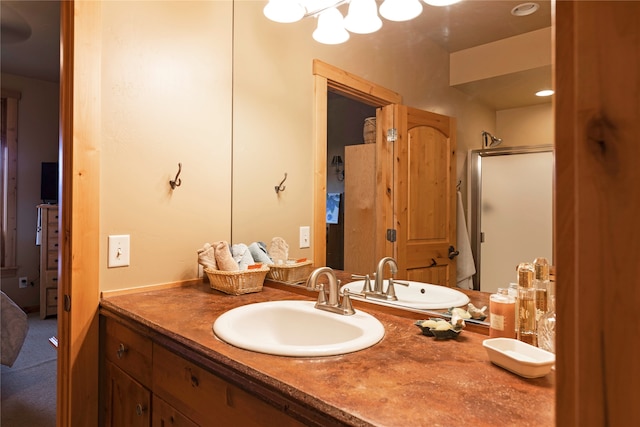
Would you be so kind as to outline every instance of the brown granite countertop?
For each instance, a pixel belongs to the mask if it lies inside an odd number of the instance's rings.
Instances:
[[[215,337],[211,325],[221,313],[242,305],[269,300],[303,299],[308,297],[266,285],[262,292],[238,296],[226,295],[203,284],[113,296],[101,300],[101,313],[108,315],[116,315],[147,327],[158,337],[183,347],[212,365],[221,366],[246,380],[262,384],[300,403],[329,416],[336,422],[348,425],[410,426],[549,426],[554,425],[555,373],[536,379],[524,379],[490,363],[482,342],[487,336],[464,330],[456,340],[438,341],[422,335],[412,319],[380,310],[373,304],[363,309],[378,318],[385,327],[385,336],[377,345],[358,352],[339,356],[312,358],[291,358],[257,353],[230,346]]]

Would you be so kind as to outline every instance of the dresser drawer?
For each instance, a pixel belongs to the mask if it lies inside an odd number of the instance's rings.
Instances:
[[[59,242],[58,238],[57,233],[56,234],[48,237],[47,242],[47,249],[49,252],[54,251],[58,251],[59,246]]]
[[[41,286],[44,286],[44,288],[57,287],[58,285],[58,274],[57,270],[52,270],[50,271],[46,271],[43,280],[44,280],[43,284],[41,281]]]
[[[287,426],[298,426],[302,425],[283,412],[172,352],[154,343],[153,384],[153,392],[198,424],[207,426],[211,425],[220,426],[264,426],[266,421],[268,425]]]
[[[47,254],[47,261],[46,265],[48,270],[57,270],[58,266],[58,252],[56,251],[48,251]]]
[[[46,219],[47,223],[55,223],[57,228],[58,221],[59,217],[59,210],[57,209],[46,209],[47,213],[47,217]]]
[[[57,307],[58,299],[58,292],[57,288],[50,288],[46,289],[46,306],[50,308]]]
[[[104,349],[106,358],[132,377],[147,387],[151,385],[152,343],[150,339],[143,336],[113,319],[107,318],[105,326],[105,344]]]

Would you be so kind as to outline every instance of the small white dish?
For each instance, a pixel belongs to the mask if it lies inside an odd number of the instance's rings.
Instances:
[[[510,338],[491,338],[483,341],[483,346],[486,350],[491,362],[514,373],[526,378],[536,378],[546,376],[555,364],[555,354],[518,340]]]

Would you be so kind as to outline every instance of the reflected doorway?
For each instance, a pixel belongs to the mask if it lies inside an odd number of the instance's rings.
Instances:
[[[345,152],[345,146],[364,145],[364,129],[365,119],[376,116],[376,108],[334,92],[330,91],[327,94],[327,153],[326,164],[327,170],[326,179],[327,201],[326,234],[326,265],[332,268],[340,270],[344,270],[344,213],[349,197],[345,192],[345,178],[349,172],[349,166]]]

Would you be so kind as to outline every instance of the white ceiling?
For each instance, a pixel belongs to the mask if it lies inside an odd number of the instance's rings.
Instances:
[[[425,37],[433,40],[449,52],[453,52],[539,29],[551,26],[551,0],[535,0],[541,7],[535,14],[523,17],[513,17],[510,12],[513,7],[526,1],[498,0],[465,0],[460,3],[444,8],[431,7],[425,4],[422,14],[412,21],[400,23],[384,22],[386,27],[402,30],[393,32],[394,36],[402,38],[404,43],[420,43]],[[43,1],[18,1],[2,0],[1,5],[1,64],[2,72],[50,81],[59,81],[59,2],[55,0]],[[499,109],[510,108],[550,101],[532,96],[532,91],[551,86],[551,66],[543,69],[466,85],[458,88]]]

